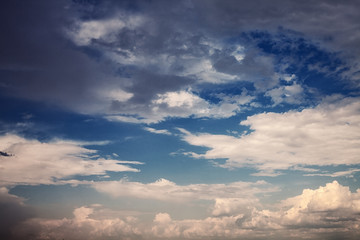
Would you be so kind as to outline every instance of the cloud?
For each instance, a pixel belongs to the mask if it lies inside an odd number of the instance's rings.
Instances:
[[[331,173],[314,173],[304,174],[304,176],[321,176],[338,177],[344,176],[349,177],[353,177],[353,174],[360,171],[360,169],[350,169],[348,170],[342,171],[338,171]]]
[[[144,127],[144,131],[145,130],[152,133],[159,134],[168,135],[172,135],[172,133],[165,129],[158,129],[160,130],[148,127]]]
[[[215,203],[212,211],[212,215],[215,216],[232,216],[238,214],[244,214],[246,213],[255,206],[260,204],[256,202],[258,201],[258,199],[234,198],[217,198],[216,200],[215,198]]]
[[[180,237],[192,239],[195,238],[203,239],[211,237],[228,238],[242,237],[250,239],[264,239],[264,237],[274,239],[288,239],[290,235],[294,239],[332,239],[331,236],[342,235],[343,238],[355,239],[360,230],[359,225],[360,197],[359,190],[354,193],[350,192],[349,188],[341,185],[335,181],[315,190],[308,189],[304,189],[301,195],[282,201],[280,209],[274,210],[259,210],[255,208],[239,213],[235,211],[231,216],[210,217],[199,220],[192,219],[180,220],[173,220],[167,213],[161,213],[155,216],[153,229],[153,234],[162,237]]]
[[[27,219],[34,217],[34,211],[29,207],[24,204],[24,199],[16,196],[9,193],[8,189],[4,187],[0,187],[0,213],[1,211],[0,220],[0,235],[1,239],[13,239],[14,235],[14,232],[16,232],[16,226]]]
[[[138,15],[133,15],[127,16],[124,14],[119,14],[118,18],[114,18],[97,20],[77,21],[71,29],[69,29],[68,34],[70,37],[77,45],[82,46],[90,45],[92,41],[101,41],[106,43],[110,43],[118,40],[116,35],[123,29],[134,29],[142,25],[145,20],[142,16]]]
[[[200,199],[205,200],[214,200],[218,198],[238,198],[239,202],[243,199],[250,199],[253,201],[256,199],[255,194],[259,193],[272,192],[277,191],[278,189],[270,186],[269,184],[263,181],[253,182],[234,182],[227,184],[200,184],[178,185],[175,183],[165,179],[160,179],[154,182],[145,184],[138,182],[130,182],[125,179],[118,181],[112,181],[94,182],[90,183],[93,188],[100,192],[108,194],[115,197],[128,197],[144,199],[153,199],[162,201],[181,202],[191,201]]]
[[[282,35],[294,34],[331,53],[338,52],[341,61],[337,71],[328,69],[327,73],[334,71],[345,81],[349,80],[358,85],[359,55],[360,49],[357,45],[360,36],[351,29],[358,29],[357,1],[348,1],[340,3],[328,1],[285,3],[280,0],[270,3],[258,0],[253,2],[241,3],[234,1],[220,2],[216,0],[189,2],[166,2],[162,1],[149,3],[145,1],[128,2],[104,1],[100,3],[63,1],[59,2],[39,1],[35,6],[25,2],[20,9],[17,2],[6,3],[2,9],[2,27],[8,33],[0,40],[0,46],[3,50],[0,60],[1,92],[12,97],[48,103],[80,113],[105,115],[107,119],[149,123],[163,120],[169,117],[179,117],[188,116],[217,118],[221,115],[228,117],[238,113],[235,105],[221,105],[200,115],[194,114],[184,105],[178,109],[158,108],[158,112],[161,116],[158,120],[154,116],[154,102],[172,93],[179,94],[190,88],[199,89],[210,83],[221,92],[223,84],[245,81],[255,86],[254,93],[263,93],[270,90],[267,94],[277,104],[283,102],[298,104],[301,100],[301,85],[283,86],[280,80],[282,74],[288,74],[286,66],[273,55],[261,50],[254,41],[246,38],[247,34],[254,34],[253,29],[272,35],[283,28]],[[274,45],[282,45],[283,38],[274,38]],[[141,121],[135,121],[133,116],[145,119]],[[292,45],[300,44],[295,41]],[[227,109],[221,113],[220,109]],[[282,51],[280,55],[287,53]]]
[[[308,224],[309,228],[313,224],[328,226],[342,224],[346,223],[348,221],[352,221],[357,218],[357,216],[360,211],[360,192],[351,193],[348,187],[340,185],[337,181],[332,181],[334,182],[326,184],[326,185],[315,190],[307,189],[303,190],[302,194],[293,198],[290,198],[282,202],[283,206],[289,205],[292,207],[285,212],[285,220],[287,225]]]
[[[59,183],[63,180],[76,176],[105,175],[107,171],[121,172],[125,171],[138,172],[138,169],[128,166],[128,164],[143,164],[139,162],[122,161],[118,160],[100,158],[95,155],[96,150],[88,149],[83,146],[90,143],[73,141],[55,140],[48,142],[41,142],[37,140],[29,140],[16,135],[9,134],[0,137],[0,144],[3,151],[12,155],[8,156],[0,156],[1,165],[0,172],[0,181],[1,185],[17,185],[22,184],[26,185],[49,184],[55,184]],[[95,141],[89,144],[97,144]]]
[[[316,43],[323,48],[325,48],[331,52],[340,52],[347,65],[351,69],[346,75],[358,83],[359,77],[356,73],[359,69],[359,65],[355,63],[359,55],[360,48],[355,43],[359,41],[359,34],[354,29],[359,29],[359,17],[356,13],[358,6],[357,1],[349,1],[340,3],[336,1],[318,1],[315,3],[311,1],[304,1],[293,3],[278,0],[270,2],[259,0],[245,3],[241,3],[234,1],[229,1],[221,4],[219,0],[211,1],[198,1],[194,3],[194,9],[198,9],[199,18],[204,19],[205,26],[212,30],[225,35],[234,34],[240,29],[244,32],[256,29],[261,31],[264,30],[271,33],[277,31],[279,27],[292,30],[302,34],[306,38]],[[348,38],[349,35],[355,35],[351,38]]]
[[[294,83],[294,84],[286,86],[284,86],[272,89],[266,92],[265,95],[271,97],[272,100],[275,106],[281,103],[296,104],[300,104],[304,102],[304,90],[301,85]]]
[[[136,217],[130,215],[124,216],[116,211],[105,208],[98,204],[79,207],[73,210],[73,218],[53,219],[47,219],[35,218],[29,219],[16,225],[15,239],[25,239],[30,236],[34,239],[104,239],[157,239],[161,238],[174,239],[242,238],[249,239],[289,239],[333,239],[334,235],[347,239],[356,239],[360,231],[359,225],[360,201],[360,191],[352,192],[348,188],[335,181],[315,189],[304,189],[301,194],[284,200],[270,210],[263,205],[255,206],[251,203],[232,198],[220,199],[215,202],[214,211],[220,206],[227,206],[222,209],[228,211],[213,216],[200,219],[173,219],[167,212],[160,212],[154,215],[152,222],[140,218],[141,214]]]
[[[15,235],[18,239],[26,239],[31,236],[32,239],[71,239],[119,239],[117,238],[126,239],[141,239],[139,236],[141,232],[136,225],[137,219],[133,217],[128,217],[124,219],[117,217],[102,216],[102,206],[83,206],[75,209],[73,212],[74,218],[52,219],[41,219],[37,218],[31,219],[18,226],[18,230]]]
[[[355,98],[349,98],[339,99],[339,97],[334,96],[323,101],[323,103],[314,108],[310,108],[299,111],[291,111],[283,113],[263,113],[254,115],[241,122],[241,125],[249,126],[251,131],[249,134],[238,137],[226,135],[217,135],[205,133],[197,134],[193,134],[184,130],[183,140],[192,145],[200,146],[210,148],[203,154],[191,153],[193,157],[197,158],[214,159],[225,158],[227,162],[221,166],[230,168],[235,167],[251,166],[262,171],[263,173],[274,174],[274,170],[284,170],[297,165],[316,165],[320,166],[345,164],[348,165],[359,164],[359,138],[360,108],[359,99]]]
[[[170,92],[166,92],[162,94],[158,94],[147,106],[145,110],[142,105],[135,105],[135,109],[128,109],[122,112],[121,107],[116,108],[118,113],[106,116],[107,119],[111,121],[120,121],[134,123],[155,123],[170,118],[186,118],[190,117],[199,118],[212,118],[216,119],[227,118],[236,115],[243,108],[245,109],[250,102],[255,98],[246,94],[246,90],[241,93],[243,94],[235,95],[230,95],[218,94],[217,97],[221,100],[217,103],[212,103],[202,98],[195,93],[188,90],[181,90],[183,91]],[[139,110],[143,108],[143,112]],[[133,115],[128,116],[129,113]]]
[[[333,234],[341,233],[345,236],[350,236],[358,234],[360,229],[358,224],[360,220],[358,216],[360,210],[359,199],[360,199],[359,190],[353,193],[346,187],[341,185],[336,181],[314,190],[308,189],[304,189],[301,195],[283,200],[281,204],[281,209],[275,211],[263,210],[254,210],[251,215],[242,221],[240,227],[254,229],[277,229],[284,233],[290,230],[294,236],[305,238],[320,239],[324,236],[325,240]]]
[[[332,236],[342,235],[342,238],[355,239],[359,233],[360,191],[352,193],[349,188],[341,185],[335,181],[315,190],[308,189],[304,189],[301,195],[282,201],[278,209],[274,210],[251,208],[241,212],[235,211],[228,216],[210,217],[199,220],[192,219],[180,220],[173,220],[167,213],[161,213],[155,216],[154,223],[152,230],[153,234],[159,237],[175,238],[180,237],[192,239],[196,238],[205,239],[210,237],[229,238],[264,239],[264,237],[274,239],[288,239],[290,235],[294,239],[332,239]],[[220,201],[214,205],[224,204],[224,202]]]

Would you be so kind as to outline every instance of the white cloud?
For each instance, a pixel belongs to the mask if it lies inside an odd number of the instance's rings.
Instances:
[[[319,166],[344,164],[349,165],[360,163],[359,154],[360,156],[360,101],[356,98],[350,98],[340,99],[333,97],[334,98],[325,99],[323,103],[314,108],[305,109],[299,112],[291,111],[284,113],[263,113],[248,117],[247,119],[240,124],[249,126],[253,132],[243,136],[237,137],[226,135],[217,135],[204,133],[198,134],[193,134],[184,130],[183,140],[190,144],[210,148],[204,154],[191,153],[192,157],[210,159],[227,158],[226,163],[222,166],[231,168],[232,167],[252,166],[262,171],[262,173],[274,174],[274,170],[281,170],[300,165],[304,166],[309,165],[319,165]]]
[[[74,217],[73,218],[53,219],[43,219],[35,218],[29,220],[17,227],[17,231],[14,235],[21,238],[31,235],[37,239],[87,239],[91,240],[102,239],[137,239],[141,232],[136,225],[137,219],[133,217],[129,217],[125,218],[102,216],[101,212],[102,208],[99,206],[93,205],[95,206],[83,206],[75,209],[73,213]]]
[[[229,216],[211,217],[200,220],[191,219],[183,220],[172,220],[168,214],[162,213],[156,216],[154,221],[153,232],[154,235],[170,237],[197,238],[204,238],[215,237],[223,238],[227,237],[234,238],[246,237],[250,239],[262,239],[272,237],[279,239],[288,239],[290,236],[295,239],[323,239],[335,234],[341,234],[345,238],[353,239],[360,231],[359,219],[360,207],[360,190],[354,193],[350,192],[349,188],[341,185],[335,181],[315,190],[308,189],[304,189],[301,195],[282,201],[279,209],[273,210],[252,208],[244,210],[240,213],[237,211],[232,212]],[[224,203],[228,206],[228,202],[221,202],[216,202],[215,206]],[[164,221],[157,221],[161,219]]]
[[[277,105],[281,103],[298,104],[302,103],[304,98],[303,93],[304,95],[304,90],[301,85],[294,83],[294,84],[286,86],[280,86],[282,87],[275,88],[266,92],[265,95],[271,97],[271,98],[274,103],[274,105]]]
[[[185,91],[181,91],[177,92],[168,92],[164,94],[159,94],[157,99],[152,102],[157,105],[166,104],[168,107],[173,108],[178,107],[191,108],[195,106],[207,106],[207,104],[205,100],[189,92]]]
[[[164,238],[169,239],[200,239],[219,238],[272,239],[330,239],[334,236],[341,236],[341,239],[356,239],[360,231],[360,189],[353,193],[348,188],[335,181],[317,189],[304,189],[300,195],[284,200],[270,210],[260,206],[255,206],[251,203],[232,198],[224,199],[219,199],[215,202],[214,211],[221,209],[220,214],[200,219],[173,219],[166,211],[155,214],[152,222],[141,218],[144,214],[136,217],[131,214],[125,216],[119,212],[105,208],[98,204],[76,208],[73,212],[74,218],[52,219],[45,219],[33,218],[17,226],[16,236],[20,237],[32,235],[36,239],[154,239]],[[163,180],[158,185],[168,185],[169,183]]]
[[[289,211],[295,210],[296,213],[305,212],[327,211],[331,211],[344,208],[349,208],[353,211],[358,212],[360,211],[360,192],[351,193],[348,187],[340,185],[336,180],[331,183],[327,183],[325,187],[320,187],[316,190],[306,189],[303,190],[302,194],[296,197],[287,199],[288,200],[283,201],[283,205],[292,205],[292,207]],[[301,207],[301,211],[299,210]]]
[[[125,16],[124,14],[120,15],[114,18],[98,20],[80,21],[75,23],[72,29],[68,29],[67,32],[68,36],[79,46],[85,46],[91,44],[91,40],[100,40],[110,43],[117,40],[117,33],[122,29],[126,27],[127,28],[133,29],[140,26],[144,22],[144,18],[141,16],[132,15],[130,16]]]
[[[144,127],[144,131],[145,130],[149,132],[157,134],[172,135],[172,133],[165,129],[156,129],[148,127]]]
[[[158,120],[143,118],[139,118],[131,116],[115,115],[107,115],[105,118],[110,121],[132,123],[136,124],[145,123],[149,124],[157,121]]]
[[[239,202],[242,201],[248,201],[242,199],[249,199],[254,202],[257,202],[255,194],[260,193],[273,192],[279,190],[263,181],[253,182],[234,182],[227,184],[200,184],[180,185],[165,179],[160,179],[155,182],[145,184],[138,182],[130,182],[125,179],[119,181],[112,181],[94,182],[90,183],[97,191],[108,194],[115,197],[130,197],[144,199],[152,199],[164,201],[179,202],[199,200],[199,199],[206,200],[214,200],[220,198],[237,198]],[[218,208],[218,214],[222,214],[219,205]]]
[[[339,171],[331,173],[318,173],[304,174],[304,176],[321,176],[338,177],[344,176],[349,177],[353,177],[353,174],[360,171],[360,169],[349,169],[351,170]]]
[[[244,213],[248,211],[256,205],[258,205],[257,200],[258,202],[258,199],[242,198],[217,198],[216,200],[215,198],[215,203],[212,211],[212,215],[215,216],[232,215]]]
[[[57,180],[65,179],[77,175],[87,176],[92,175],[106,175],[107,171],[121,172],[124,171],[138,172],[139,170],[124,164],[142,164],[139,162],[123,161],[99,158],[95,155],[96,151],[86,148],[82,146],[90,143],[72,141],[56,140],[49,142],[41,142],[37,140],[29,140],[16,135],[12,135],[8,134],[0,137],[0,144],[2,151],[12,155],[10,156],[0,156],[0,181],[1,185],[9,185],[28,184],[32,185],[41,184],[56,184]],[[95,141],[89,144],[97,144]],[[99,142],[101,145],[105,142]]]
[[[126,110],[123,115],[109,115],[105,117],[111,121],[119,121],[133,123],[156,123],[165,119],[174,117],[179,118],[193,117],[198,118],[216,118],[214,119],[227,118],[236,115],[240,110],[252,101],[254,97],[247,95],[246,91],[239,95],[231,96],[221,94],[216,97],[220,98],[220,103],[211,103],[202,98],[189,90],[180,90],[182,91],[168,92],[158,95],[147,107],[148,109],[142,112],[137,109],[132,112],[133,116],[126,115]]]

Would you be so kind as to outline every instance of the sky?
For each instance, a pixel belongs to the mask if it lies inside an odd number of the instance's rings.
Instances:
[[[360,1],[320,0],[316,1],[254,0],[185,0],[179,1],[157,0],[89,0],[29,1],[7,0],[1,2],[0,13],[0,198],[0,238],[6,240],[149,240],[312,239],[360,239]]]

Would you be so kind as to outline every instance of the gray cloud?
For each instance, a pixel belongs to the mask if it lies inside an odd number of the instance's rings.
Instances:
[[[343,60],[337,70],[333,70],[352,83],[358,84],[358,58],[360,51],[358,44],[360,37],[356,30],[359,26],[358,5],[357,1],[304,1],[292,2],[277,0],[272,2],[259,0],[249,2],[209,0],[211,1],[157,1],[153,2],[141,1],[103,1],[99,2],[39,1],[35,3],[10,1],[3,4],[0,24],[5,34],[0,41],[1,54],[0,61],[0,92],[14,97],[46,102],[81,113],[120,114],[140,115],[144,112],[149,112],[151,103],[160,94],[198,87],[205,83],[219,84],[237,81],[247,81],[253,83],[257,91],[264,92],[279,87],[279,81],[286,70],[286,62],[279,66],[275,56],[266,54],[257,47],[255,40],[245,40],[241,34],[257,30],[275,34],[280,27],[305,39],[321,49],[337,54]],[[320,71],[329,71],[315,63],[311,68]],[[109,97],[109,91],[115,89],[118,93],[116,97]],[[238,56],[234,55],[237,45],[243,47]],[[281,39],[275,38],[276,42],[281,43]],[[160,115],[167,116],[165,111]]]
[[[22,199],[14,195],[10,194],[6,188],[2,187],[0,189],[0,213],[1,211],[0,220],[0,239],[6,239],[10,240],[12,239],[16,239],[14,232],[16,232],[15,227],[22,222],[29,218],[34,217],[34,211],[30,208],[25,205]]]
[[[18,1],[7,1],[1,9],[1,28],[4,32],[3,36],[0,41],[1,53],[0,61],[1,89],[2,94],[34,100],[43,101],[82,112],[90,111],[94,106],[87,109],[88,103],[93,103],[94,90],[102,86],[100,79],[109,78],[103,74],[104,66],[100,65],[80,51],[74,49],[68,41],[63,36],[63,28],[69,24],[73,11],[67,8],[68,1],[59,1],[50,3],[49,1],[26,2]]]

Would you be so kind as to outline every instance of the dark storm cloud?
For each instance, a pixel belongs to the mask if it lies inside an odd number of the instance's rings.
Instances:
[[[17,239],[15,236],[14,232],[16,232],[16,227],[21,223],[27,219],[34,217],[34,212],[28,207],[24,205],[22,200],[16,196],[8,193],[7,189],[3,188],[0,188],[0,238],[9,240],[13,239]]]
[[[0,77],[2,94],[34,100],[49,102],[63,107],[86,112],[86,104],[92,101],[94,89],[101,85],[100,79],[106,78],[102,72],[105,68],[81,52],[73,48],[72,44],[63,37],[64,27],[68,25],[72,17],[73,11],[67,8],[67,1],[6,1],[1,8],[0,20],[1,28],[3,32],[0,42],[1,53],[0,58]]]

